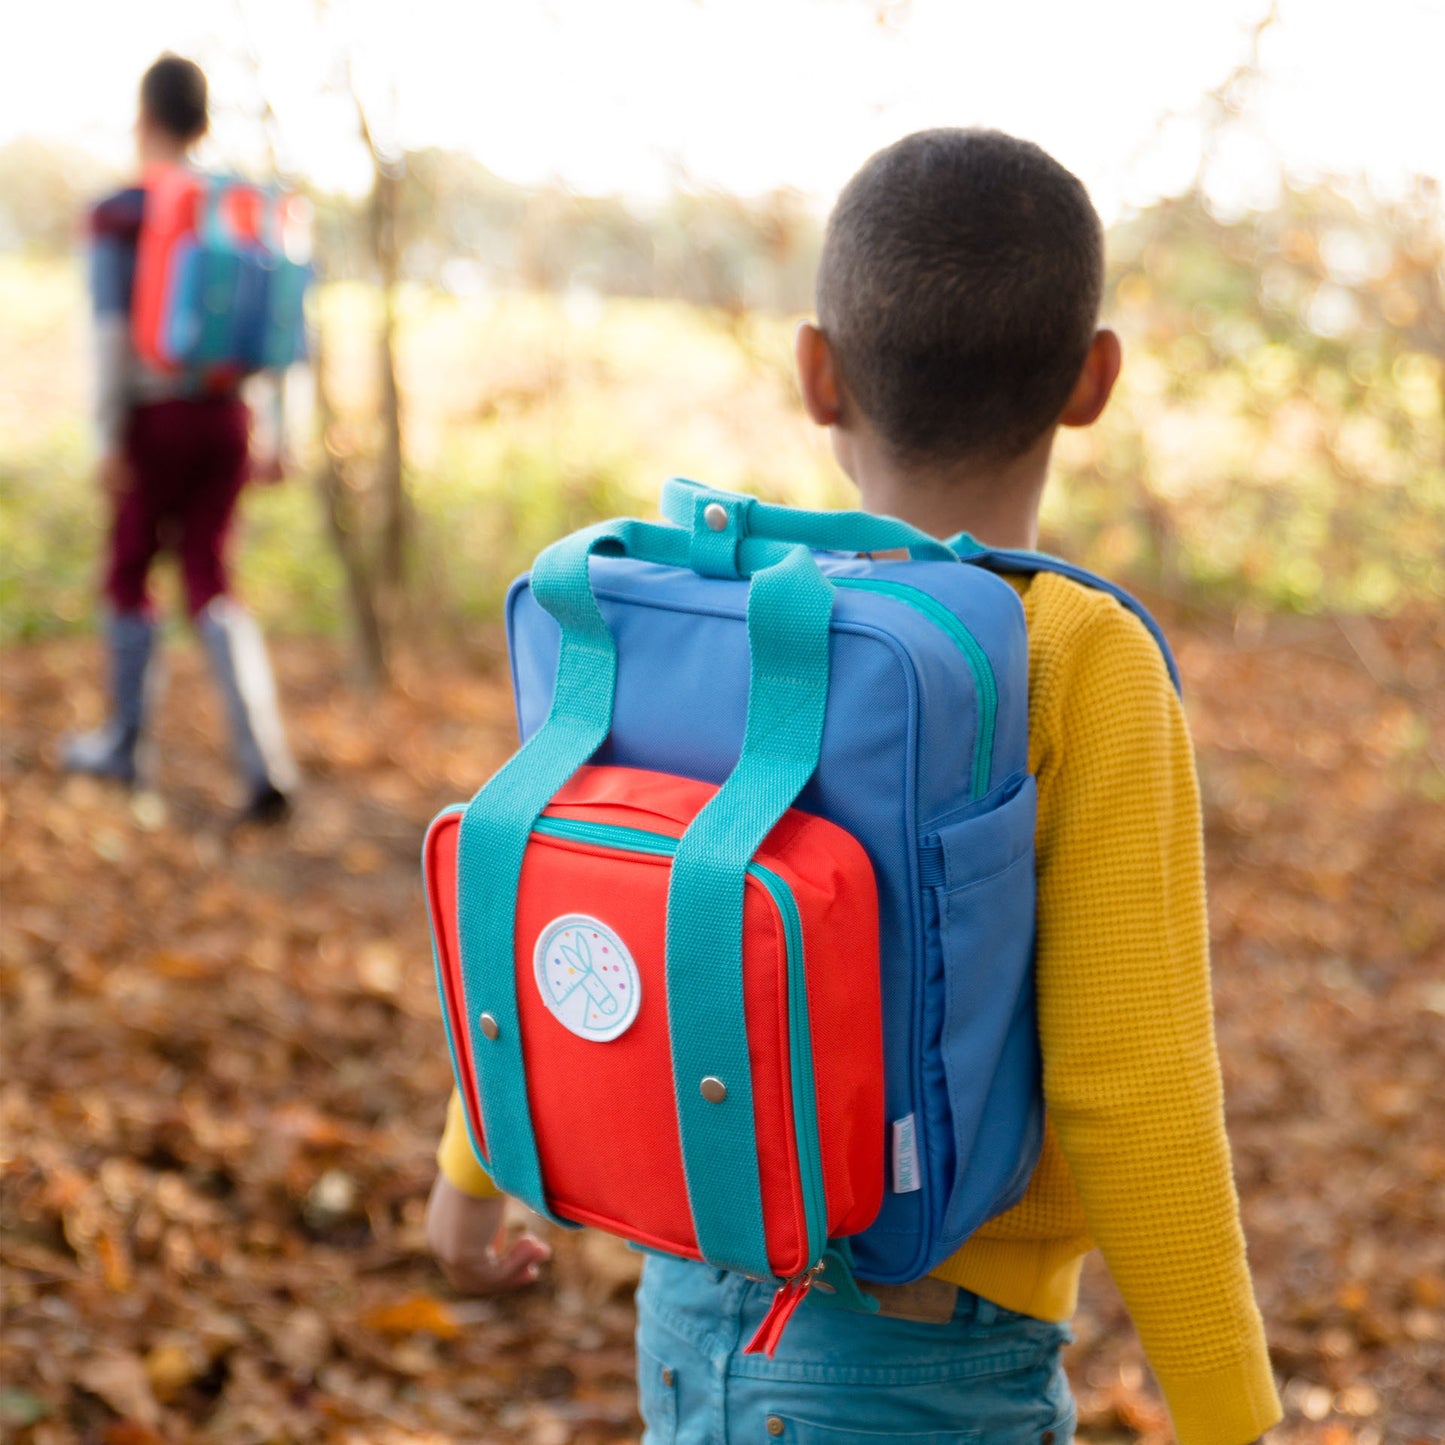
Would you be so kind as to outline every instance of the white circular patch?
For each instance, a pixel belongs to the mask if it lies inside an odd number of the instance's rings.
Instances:
[[[640,981],[637,968],[623,941],[606,925],[589,915],[567,914],[552,921],[539,933],[534,950],[534,971],[539,992],[547,1008],[566,1029],[581,1038],[599,1042],[615,1040],[633,1024],[640,1005]]]

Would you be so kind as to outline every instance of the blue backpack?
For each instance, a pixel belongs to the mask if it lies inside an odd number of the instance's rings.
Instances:
[[[305,298],[310,280],[310,204],[298,195],[179,165],[158,165],[146,171],[143,220],[138,238],[132,304],[132,333],[138,356],[165,372],[186,371],[208,387],[228,386],[260,370],[282,370],[305,356]]]
[[[944,544],[895,519],[858,513],[809,513],[674,479],[662,491],[663,524],[626,520],[597,524],[550,546],[508,595],[507,622],[522,748],[472,800],[441,815],[427,838],[426,873],[443,1013],[477,1155],[499,1186],[561,1224],[598,1223],[642,1244],[780,1282],[779,1316],[765,1349],[812,1282],[854,1309],[872,1304],[853,1280],[903,1284],[924,1276],[1024,1192],[1040,1151],[1043,1117],[1033,983],[1035,784],[1028,772],[1028,647],[1022,602],[995,572],[1055,570],[1115,594],[1160,635],[1138,604],[1102,580],[1041,554],[988,551],[962,536]],[[761,872],[789,881],[799,921],[779,956],[777,994],[756,992],[768,925],[744,900]],[[685,1188],[682,1225],[661,1205],[674,1153]],[[614,1036],[628,1006],[627,983],[642,994],[637,1029]],[[609,1192],[612,1167],[656,1208]],[[797,1248],[778,1245],[790,1207],[799,1221]],[[774,1062],[768,1011],[788,1013]],[[699,796],[673,808],[671,778]],[[859,556],[902,548],[908,561]],[[875,1095],[849,1081],[873,1073]],[[856,873],[859,844],[872,880]]]

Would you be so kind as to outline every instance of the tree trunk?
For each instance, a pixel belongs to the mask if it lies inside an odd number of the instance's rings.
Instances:
[[[410,520],[403,473],[401,400],[395,357],[396,299],[400,268],[399,209],[400,176],[373,151],[372,244],[382,296],[382,315],[379,342],[380,395],[382,432],[377,481],[382,495],[378,559],[379,580],[389,623],[394,625],[399,619],[405,592]]]
[[[317,422],[321,445],[316,482],[330,536],[343,568],[351,617],[357,644],[357,658],[363,682],[369,689],[378,689],[390,676],[387,637],[378,606],[373,570],[366,557],[364,530],[359,527],[348,494],[345,460],[336,440],[336,414],[327,377],[324,331],[318,324],[314,340],[313,368]]]

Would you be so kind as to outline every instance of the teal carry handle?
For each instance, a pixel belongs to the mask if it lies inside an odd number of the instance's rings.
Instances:
[[[745,869],[753,854],[816,769],[828,688],[828,636],[833,591],[806,548],[755,539],[748,544],[750,679],[744,744],[736,768],[678,842],[669,885],[666,970],[670,1030],[683,1159],[700,1252],[712,1263],[759,1277],[769,1277],[742,992],[742,908]],[[547,719],[511,760],[474,796],[463,815],[458,846],[458,926],[467,1032],[480,1089],[490,1173],[496,1185],[560,1224],[547,1206],[526,1088],[514,961],[516,896],[525,849],[537,818],[568,778],[595,753],[610,732],[616,685],[617,645],[592,593],[588,560],[595,553],[621,554],[677,566],[690,566],[694,541],[684,529],[625,519],[584,529],[545,550],[530,577],[533,596],[561,627],[556,686]],[[700,1092],[702,1078],[722,1080],[725,1096],[714,1103]],[[467,885],[472,877],[486,877],[486,887]]]
[[[694,539],[693,566],[705,575],[734,576],[747,575],[743,564],[750,558],[746,538],[799,544],[818,551],[869,552],[906,549],[914,560],[957,562],[958,554],[945,543],[896,518],[855,511],[810,511],[765,503],[754,497],[704,486],[686,479],[672,478],[663,485],[660,508],[668,520],[691,531]]]
[[[752,576],[747,615],[750,655],[748,708],[743,748],[733,772],[685,831],[674,858],[668,896],[666,962],[671,1050],[685,1173],[700,1252],[709,1263],[762,1279],[771,1277],[765,1239],[743,989],[744,872],[763,841],[817,768],[829,685],[829,637],[833,589],[806,548],[773,543],[784,555]],[[704,1080],[721,1082],[723,1096],[703,1093]]]

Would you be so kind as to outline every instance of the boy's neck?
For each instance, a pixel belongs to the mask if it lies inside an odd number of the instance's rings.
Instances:
[[[138,149],[140,161],[143,169],[156,165],[182,165],[187,162],[191,147],[189,143],[159,131],[151,131],[142,135]]]
[[[950,466],[902,465],[872,438],[851,437],[847,453],[839,459],[859,490],[866,511],[895,516],[939,539],[963,531],[991,547],[1035,549],[1038,537],[1038,514],[1054,436],[1051,431],[1026,453],[1007,462],[961,463]]]

